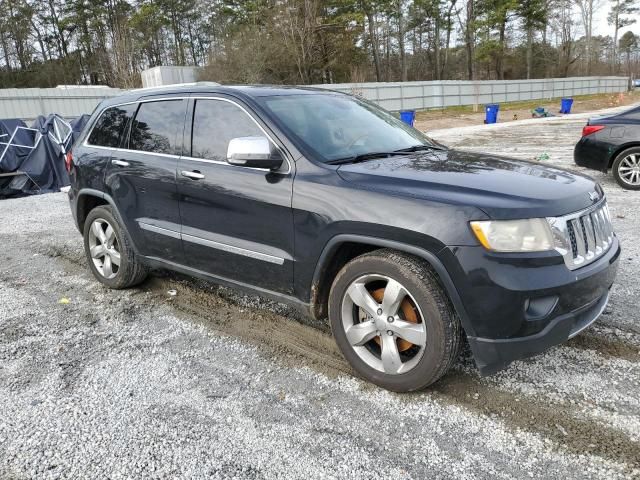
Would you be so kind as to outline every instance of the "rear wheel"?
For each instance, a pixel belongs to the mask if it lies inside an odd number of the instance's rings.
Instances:
[[[631,190],[640,190],[640,147],[632,147],[620,153],[615,159],[612,166],[613,174],[616,181],[623,188]]]
[[[84,241],[85,251],[92,273],[100,282],[113,289],[120,289],[130,287],[140,283],[147,277],[147,269],[138,261],[127,236],[114,214],[111,206],[99,206],[92,210],[87,217],[84,226]]]
[[[430,266],[420,259],[392,250],[381,250],[358,257],[347,264],[336,276],[331,290],[329,302],[329,316],[333,333],[339,347],[347,360],[362,377],[376,384],[393,391],[411,391],[426,387],[440,378],[451,366],[458,357],[461,340],[460,324],[447,297]]]

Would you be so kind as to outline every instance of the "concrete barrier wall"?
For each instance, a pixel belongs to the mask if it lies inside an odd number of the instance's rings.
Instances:
[[[574,77],[572,78],[493,81],[439,81],[392,83],[329,84],[315,86],[321,88],[335,90],[359,95],[374,102],[391,111],[410,109],[418,110],[451,106],[510,102],[592,94],[625,92],[628,88],[628,79],[624,77]],[[123,91],[106,87],[79,87],[58,88],[0,89],[0,118],[18,118],[29,120],[43,114],[56,113],[68,118],[78,116],[84,113],[91,113],[100,101],[105,98],[117,95]]]

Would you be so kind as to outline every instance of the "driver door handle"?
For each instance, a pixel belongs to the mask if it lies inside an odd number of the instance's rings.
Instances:
[[[181,175],[188,178],[196,180],[203,179],[206,177],[198,171],[181,171]]]
[[[129,162],[124,161],[120,160],[114,159],[110,162],[114,165],[122,167],[127,167],[130,165]]]

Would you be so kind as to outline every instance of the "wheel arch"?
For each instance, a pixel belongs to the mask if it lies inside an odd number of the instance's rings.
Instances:
[[[623,152],[628,149],[632,148],[636,148],[640,147],[640,141],[632,141],[625,144],[617,146],[615,151],[613,151],[610,155],[608,163],[608,169],[612,169],[615,159]]]
[[[78,228],[82,234],[84,228],[84,224],[89,213],[98,206],[111,204],[113,206],[105,197],[105,193],[92,189],[83,189],[78,192],[76,204],[76,219]]]
[[[316,319],[326,318],[327,312],[327,306],[329,293],[333,279],[338,272],[346,263],[360,254],[379,249],[387,248],[410,254],[427,262],[436,273],[455,310],[459,317],[462,325],[467,334],[472,334],[473,330],[460,296],[448,271],[435,252],[413,245],[387,239],[353,234],[340,234],[331,238],[324,248],[320,256],[313,275],[311,287],[310,302],[310,309],[312,316]]]
[[[128,231],[118,208],[115,202],[111,196],[98,190],[88,188],[84,188],[78,192],[76,206],[76,219],[78,227],[81,233],[84,231],[84,223],[90,211],[101,205],[107,205],[111,207],[117,219],[124,228],[124,232],[133,248],[134,252],[138,253],[139,251],[136,245]]]

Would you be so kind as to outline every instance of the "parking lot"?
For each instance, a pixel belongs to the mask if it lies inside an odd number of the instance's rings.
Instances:
[[[112,292],[94,281],[86,265],[80,236],[73,225],[65,193],[0,201],[0,476],[4,478],[322,478],[640,478],[640,192],[622,191],[611,176],[589,171],[604,187],[623,251],[609,306],[592,329],[536,358],[518,362],[495,376],[480,379],[468,354],[445,378],[425,392],[395,395],[356,379],[340,355],[324,325],[308,325],[283,306],[184,277],[158,272],[137,289]],[[574,169],[572,153],[587,114],[568,117],[434,131],[429,134],[449,146],[508,155]]]

